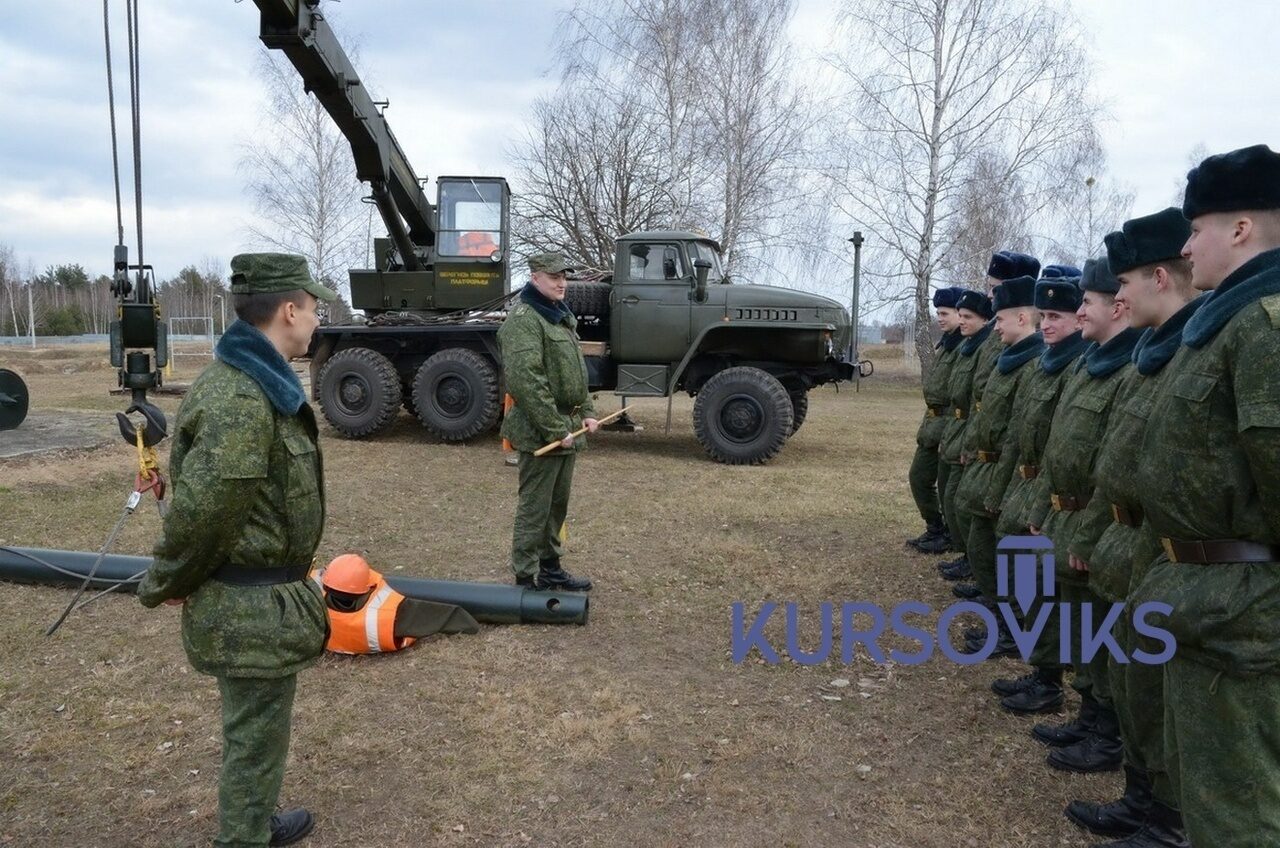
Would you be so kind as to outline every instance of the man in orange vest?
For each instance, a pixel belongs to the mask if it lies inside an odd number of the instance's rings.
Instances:
[[[324,595],[331,630],[324,649],[334,653],[357,654],[392,652],[407,648],[419,638],[437,633],[477,633],[480,626],[468,612],[456,606],[409,598],[392,589],[381,574],[373,570],[361,556],[347,553],[334,559],[324,568],[311,574]]]

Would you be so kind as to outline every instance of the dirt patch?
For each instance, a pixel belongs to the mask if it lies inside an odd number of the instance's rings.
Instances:
[[[1118,777],[1067,777],[1044,766],[1045,751],[1027,735],[1033,720],[1003,715],[987,688],[992,677],[1023,672],[1008,660],[965,669],[937,659],[920,666],[880,666],[859,654],[852,664],[732,663],[728,652],[732,602],[796,601],[804,647],[817,645],[819,603],[858,599],[888,606],[911,597],[940,610],[952,600],[929,558],[908,553],[901,540],[920,531],[905,479],[922,404],[917,389],[873,382],[859,392],[815,391],[808,420],[772,465],[734,469],[706,461],[692,434],[689,399],[677,399],[671,434],[663,433],[666,401],[640,401],[644,433],[595,436],[580,462],[569,526],[569,567],[596,580],[588,627],[487,627],[478,635],[429,640],[398,656],[326,659],[300,678],[293,746],[283,800],[314,809],[321,824],[307,846],[802,846],[907,847],[1082,846],[1089,842],[1060,815],[1069,798],[1114,798]],[[188,668],[180,646],[178,609],[142,610],[132,598],[108,598],[76,616],[51,640],[39,635],[70,596],[53,588],[4,586],[0,588],[0,640],[12,647],[0,667],[0,845],[205,846],[215,832],[219,734],[216,686]],[[495,439],[468,445],[433,444],[407,413],[385,438],[362,443],[324,437],[329,516],[320,556],[361,549],[381,569],[417,575],[504,582],[516,472],[504,465]],[[94,550],[114,520],[130,476],[128,452],[105,449],[56,457],[61,476],[37,476],[21,463],[0,465],[0,540],[23,545]],[[74,375],[57,374],[35,385],[47,400],[75,409],[96,390]],[[147,553],[160,527],[155,513],[141,510],[119,539],[121,553]],[[780,612],[768,631],[782,641]]]

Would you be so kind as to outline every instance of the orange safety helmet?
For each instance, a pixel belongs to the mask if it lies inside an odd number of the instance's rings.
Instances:
[[[344,554],[333,559],[324,570],[321,583],[327,588],[335,591],[356,595],[364,594],[376,585],[370,567],[364,558],[356,554]]]

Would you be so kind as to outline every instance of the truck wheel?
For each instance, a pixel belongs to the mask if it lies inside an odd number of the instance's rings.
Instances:
[[[791,393],[789,397],[792,405],[793,415],[793,419],[791,427],[791,435],[798,431],[806,418],[808,409],[808,401],[807,392],[799,392]]]
[[[493,364],[480,354],[464,348],[452,348],[437,352],[425,361],[416,374],[413,385],[413,400],[419,419],[429,431],[445,441],[461,441],[491,430],[498,421],[501,406],[498,391],[498,377]]]
[[[607,283],[588,281],[569,282],[566,287],[565,303],[577,317],[593,317],[604,319],[610,315],[609,297],[613,286]]]
[[[738,366],[715,373],[697,393],[693,414],[695,434],[709,455],[717,461],[729,464],[761,464],[775,456],[781,449],[793,429],[793,413],[791,400],[786,390],[776,378],[757,368]]]
[[[345,438],[363,438],[376,434],[391,424],[398,414],[402,400],[401,382],[395,367],[388,358],[371,349],[359,347],[340,351],[329,358],[319,373],[319,397],[324,418]]]
[[[0,430],[15,429],[21,424],[27,415],[29,404],[29,391],[21,377],[16,372],[0,367]]]

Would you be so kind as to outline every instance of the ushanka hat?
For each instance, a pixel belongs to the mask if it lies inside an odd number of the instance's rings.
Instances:
[[[1170,207],[1158,213],[1128,220],[1123,225],[1121,231],[1112,232],[1104,238],[1110,272],[1115,275],[1123,274],[1136,268],[1164,261],[1180,258],[1182,250],[1190,235],[1190,224],[1177,207]]]
[[[1115,295],[1119,289],[1119,283],[1115,276],[1111,273],[1108,260],[1104,259],[1088,259],[1085,263],[1081,280],[1081,288],[1083,292],[1095,292]]]
[[[1043,278],[1035,285],[1034,306],[1043,311],[1051,311],[1075,313],[1081,305],[1083,293],[1079,286],[1080,277]]]
[[[1021,276],[1006,281],[1000,286],[996,288],[993,294],[993,310],[997,312],[1013,308],[1034,307],[1036,280],[1030,276]]]
[[[1011,251],[998,251],[992,255],[987,272],[987,276],[1003,281],[1023,276],[1037,277],[1040,271],[1040,262],[1032,256]]]
[[[994,314],[990,298],[980,292],[973,290],[964,290],[957,301],[956,309],[964,309],[975,313],[986,319],[992,318]]]
[[[1280,154],[1273,151],[1266,145],[1260,144],[1208,157],[1188,173],[1182,213],[1188,221],[1208,213],[1280,208]]]

